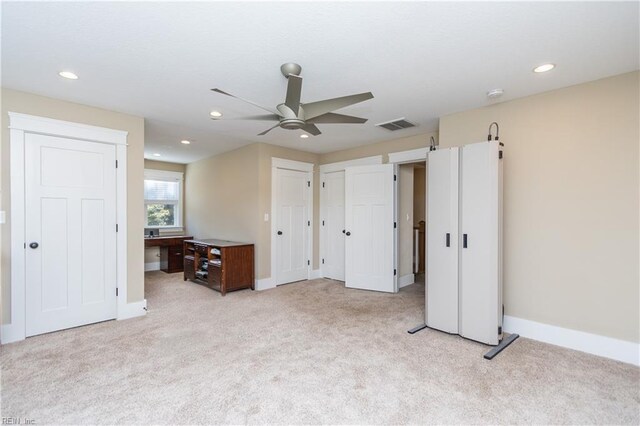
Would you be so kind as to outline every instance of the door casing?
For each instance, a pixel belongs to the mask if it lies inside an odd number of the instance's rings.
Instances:
[[[8,112],[10,126],[10,155],[11,241],[11,273],[10,322],[0,327],[0,340],[3,344],[26,339],[26,325],[25,270],[26,266],[25,255],[26,246],[25,231],[25,134],[33,133],[116,145],[116,159],[118,166],[116,172],[116,204],[118,231],[116,240],[117,260],[116,278],[118,291],[117,302],[117,319],[123,319],[145,314],[146,300],[140,306],[127,303],[127,140],[128,132],[19,113]]]

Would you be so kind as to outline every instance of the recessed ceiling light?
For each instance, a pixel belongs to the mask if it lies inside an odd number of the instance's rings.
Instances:
[[[310,136],[307,134],[302,134],[301,133],[300,138],[307,138]]]
[[[153,153],[153,156],[158,157],[162,156],[161,155],[160,153]]]
[[[545,64],[543,64],[534,68],[533,71],[533,72],[538,73],[543,73],[552,70],[555,66],[555,64],[549,63]]]
[[[210,112],[210,116],[213,118],[218,118],[222,117],[223,114],[220,112],[215,110]]]
[[[181,140],[181,143],[187,145],[189,145],[191,142],[188,140]]]
[[[78,79],[78,77],[75,73],[68,71],[62,71],[58,73],[60,74],[59,75],[65,78],[74,80]]]

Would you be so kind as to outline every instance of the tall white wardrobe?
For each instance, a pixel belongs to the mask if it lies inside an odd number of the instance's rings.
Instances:
[[[457,147],[439,149],[428,152],[427,257],[426,326],[449,333],[458,334],[466,338],[491,345],[498,345],[502,338],[502,144],[497,141],[488,141]]]

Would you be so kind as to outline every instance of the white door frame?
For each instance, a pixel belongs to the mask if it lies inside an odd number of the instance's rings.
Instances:
[[[326,174],[342,171],[344,172],[347,167],[363,165],[369,165],[382,164],[382,156],[378,155],[351,160],[320,165],[319,167],[320,171],[320,225],[326,218],[326,195],[322,185],[326,181]],[[319,268],[320,276],[324,276],[322,259],[326,257],[326,245],[327,239],[325,227],[320,226],[319,234],[320,238],[320,261]]]
[[[135,316],[127,305],[127,140],[128,132],[12,112],[8,112],[10,135],[10,170],[11,182],[10,187],[11,213],[11,296],[10,300],[11,312],[11,322],[0,327],[0,339],[3,344],[26,339],[25,256],[25,148],[26,134],[33,133],[115,145],[117,166],[116,173],[116,217],[118,225],[118,231],[116,239],[117,263],[116,284],[118,289],[117,304],[117,320]]]
[[[308,183],[308,200],[307,204],[309,225],[307,228],[307,239],[308,243],[306,248],[308,258],[307,275],[307,279],[311,279],[313,267],[313,233],[314,226],[313,195],[314,183],[313,176],[314,164],[279,158],[272,156],[271,191],[271,232],[270,236],[271,246],[271,283],[274,288],[277,282],[276,278],[277,260],[276,238],[274,238],[277,231],[276,227],[277,223],[276,217],[277,213],[277,190],[276,173],[278,169],[282,169],[306,172]]]
[[[430,147],[425,147],[416,149],[391,153],[389,153],[389,163],[393,163],[398,167],[402,164],[409,164],[423,161],[427,162],[427,157]],[[399,288],[415,283],[415,273],[413,270],[412,273],[400,277],[398,273]],[[398,264],[397,259],[399,252],[399,228],[396,233],[395,247],[396,265]],[[396,215],[399,210],[399,192],[396,186],[394,203],[395,207]],[[398,176],[400,171],[395,171]],[[397,181],[395,185],[399,185]]]

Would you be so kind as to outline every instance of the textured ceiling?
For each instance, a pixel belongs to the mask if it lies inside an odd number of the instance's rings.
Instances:
[[[145,156],[161,152],[160,160],[188,162],[257,141],[321,153],[434,130],[441,115],[489,104],[485,92],[496,87],[504,89],[503,101],[639,69],[639,40],[638,3],[552,2],[392,3],[368,2],[150,3],[2,2],[2,85],[11,88],[146,117]],[[233,120],[238,117],[263,113],[261,109],[209,91],[213,86],[272,108],[285,99],[286,79],[280,74],[279,65],[290,60],[303,65],[303,103],[371,90],[376,98],[338,112],[370,118],[365,125],[320,125],[323,135],[302,140],[299,132],[276,129],[265,136],[255,136],[271,123]],[[419,126],[392,133],[373,125],[402,116]],[[557,68],[546,74],[533,74],[532,67],[545,62],[557,63]],[[63,69],[78,73],[80,80],[67,81],[56,74]],[[224,113],[224,119],[213,122],[207,114],[214,108]],[[186,147],[178,141],[187,137],[195,142]]]

